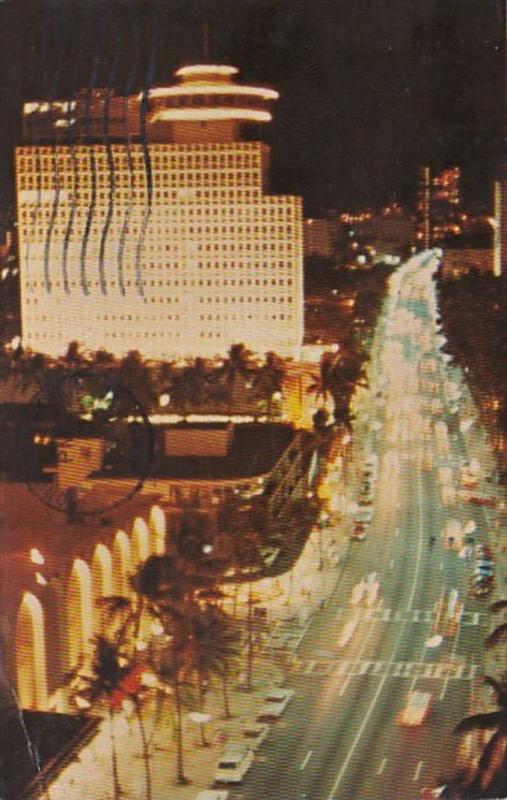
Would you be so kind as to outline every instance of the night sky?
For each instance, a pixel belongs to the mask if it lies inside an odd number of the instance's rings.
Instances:
[[[417,166],[425,162],[440,167],[458,164],[464,169],[464,190],[468,202],[489,204],[491,181],[505,148],[504,0],[147,0],[115,2],[88,0],[0,0],[1,182],[4,208],[12,196],[12,149],[20,135],[20,106],[24,99],[62,98],[82,86],[111,85],[123,92],[172,81],[172,74],[180,65],[204,61],[203,19],[208,18],[208,60],[240,67],[240,80],[260,82],[276,87],[282,96],[274,108],[275,121],[262,130],[273,149],[273,190],[304,195],[306,213],[315,214],[327,207],[342,209],[381,204],[395,197],[402,201],[413,201]]]

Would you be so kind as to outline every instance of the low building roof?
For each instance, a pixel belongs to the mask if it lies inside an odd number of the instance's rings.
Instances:
[[[222,456],[176,456],[161,454],[155,456],[146,476],[148,479],[201,480],[231,480],[246,479],[265,474],[270,472],[296,435],[295,429],[284,423],[246,423],[233,426],[232,440],[226,454]],[[130,467],[119,468],[115,467],[111,469],[105,469],[93,474],[91,478],[135,477]],[[194,430],[201,429],[206,431],[207,425],[195,423],[188,427]],[[173,427],[181,430],[183,423],[175,426],[160,426],[158,430],[169,430]]]

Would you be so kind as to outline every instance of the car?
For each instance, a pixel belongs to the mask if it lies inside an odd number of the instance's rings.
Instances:
[[[228,800],[230,793],[226,790],[207,789],[202,791],[196,796],[195,800]]]
[[[254,752],[256,751],[268,734],[270,729],[268,724],[253,722],[251,724],[247,725],[242,729],[241,734],[242,738]]]
[[[476,505],[483,506],[496,507],[496,501],[494,498],[474,495],[470,495],[467,501]]]
[[[490,594],[493,588],[493,584],[490,582],[483,582],[478,584],[471,589],[470,593],[472,597],[479,598],[487,596]]]
[[[440,798],[447,787],[447,785],[442,785],[439,787],[422,787],[420,793],[421,800],[432,800],[435,798]]]
[[[478,557],[492,558],[493,553],[490,547],[486,544],[479,543],[475,547],[475,551]]]
[[[278,687],[272,687],[265,696],[263,704],[259,711],[257,718],[258,722],[272,721],[278,719],[282,714],[293,697],[295,693],[293,689],[286,689]]]
[[[370,522],[373,516],[373,510],[370,508],[361,508],[357,513],[355,519],[355,523],[366,523]]]
[[[355,616],[344,625],[341,631],[338,639],[337,644],[339,648],[344,648],[350,642],[357,627],[359,619],[359,617]]]
[[[358,503],[360,511],[361,510],[367,509],[371,508],[372,503],[371,499],[368,499],[364,497],[361,497]]]
[[[431,693],[417,690],[409,691],[407,704],[404,710],[400,713],[399,722],[402,725],[412,727],[419,726],[424,722],[428,715],[432,697]]]
[[[254,760],[254,751],[244,743],[232,743],[227,744],[217,763],[214,776],[215,784],[228,783],[240,783],[250,768]]]
[[[352,541],[363,541],[367,538],[367,534],[363,531],[365,530],[361,530],[356,533],[357,532],[353,532],[350,537],[351,542]]]
[[[475,562],[475,567],[478,568],[486,567],[487,568],[494,568],[494,563],[491,559],[487,559],[483,557],[482,557]]]

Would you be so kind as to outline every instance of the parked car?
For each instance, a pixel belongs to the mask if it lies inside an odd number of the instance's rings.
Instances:
[[[254,760],[254,755],[253,751],[247,744],[241,743],[231,743],[226,746],[216,766],[214,778],[216,784],[225,783],[240,783],[250,768]]]
[[[261,722],[266,721],[272,721],[278,719],[282,714],[294,695],[294,690],[281,688],[277,687],[273,687],[266,695],[262,706],[257,717],[257,721]]]
[[[268,724],[264,723],[253,722],[243,728],[241,734],[243,739],[253,751],[256,751],[267,735],[270,729]]]
[[[226,790],[207,789],[202,791],[196,796],[195,800],[228,800],[230,793]]]

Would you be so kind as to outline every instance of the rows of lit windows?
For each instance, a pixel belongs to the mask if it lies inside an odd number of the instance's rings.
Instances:
[[[268,151],[267,146],[257,142],[247,143],[207,143],[185,144],[165,143],[161,144],[149,143],[150,159],[154,168],[170,168],[180,170],[196,169],[257,168],[262,162]],[[57,146],[17,147],[18,162],[21,169],[29,169],[34,167],[36,163],[51,165],[55,158],[71,166],[74,161],[84,166],[89,162],[91,151],[97,162],[107,164],[109,159],[108,149],[103,145],[96,144],[92,145]],[[128,149],[126,145],[112,144],[110,150],[114,163],[121,167],[128,167],[129,161],[133,169],[144,169],[145,154],[141,145],[132,143]]]
[[[240,314],[201,314],[198,318],[198,322],[239,322],[247,320],[254,321],[289,321],[293,319],[292,315],[270,313],[266,314]],[[113,321],[118,323],[131,322],[152,322],[152,317],[148,318],[141,315],[118,315],[114,317],[104,314],[90,319],[90,326],[102,321]],[[68,324],[69,319],[64,315],[32,317],[32,322],[50,322],[56,325]],[[55,338],[55,333],[51,331],[39,331],[35,325],[34,330],[30,332],[31,336],[37,338]],[[178,314],[165,314],[158,316],[157,321],[179,321],[183,318]],[[131,332],[120,328],[116,331],[113,326],[108,330],[106,335],[110,336],[115,334],[131,336]],[[151,331],[152,336],[158,335],[155,331]],[[145,332],[148,337],[151,332]]]

